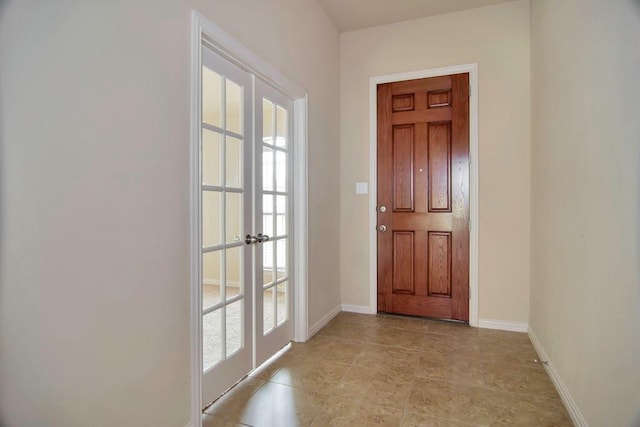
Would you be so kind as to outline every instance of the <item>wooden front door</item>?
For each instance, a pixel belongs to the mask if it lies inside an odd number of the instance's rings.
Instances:
[[[469,75],[467,73],[377,85],[377,122],[378,142],[377,151],[378,307],[379,312],[468,321],[469,281]]]

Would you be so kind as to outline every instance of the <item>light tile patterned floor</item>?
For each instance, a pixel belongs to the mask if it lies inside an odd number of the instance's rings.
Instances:
[[[253,373],[207,409],[203,415],[203,426],[241,426],[266,427],[307,426],[476,426],[480,425],[513,426],[572,426],[571,421],[545,370],[534,362],[536,354],[526,334],[472,328],[464,325],[395,316],[376,316],[341,313],[306,344],[294,343]]]

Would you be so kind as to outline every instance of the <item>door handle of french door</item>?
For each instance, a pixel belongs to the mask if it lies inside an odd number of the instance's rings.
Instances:
[[[257,236],[252,235],[248,234],[245,237],[245,242],[247,245],[252,244],[265,242],[270,240],[270,236],[266,235],[267,234],[258,233]]]

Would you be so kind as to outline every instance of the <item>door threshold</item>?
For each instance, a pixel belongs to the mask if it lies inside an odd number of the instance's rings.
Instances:
[[[385,317],[400,318],[421,320],[425,320],[439,322],[456,324],[463,325],[469,325],[469,322],[453,319],[449,319],[428,317],[405,315],[393,313],[378,312],[375,314]]]

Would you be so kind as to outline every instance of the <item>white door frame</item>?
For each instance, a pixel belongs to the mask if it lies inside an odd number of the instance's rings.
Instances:
[[[469,305],[469,325],[478,327],[478,178],[478,64],[465,64],[461,65],[371,77],[369,82],[370,96],[369,102],[370,130],[370,176],[371,188],[369,202],[369,283],[370,290],[369,309],[370,314],[377,314],[377,231],[375,227],[377,222],[377,85],[386,83],[464,73],[469,73],[470,93],[469,105],[470,155],[470,215],[469,230],[470,234],[469,271],[470,300]]]
[[[294,264],[293,278],[294,308],[293,316],[294,326],[294,341],[305,342],[308,337],[307,264],[308,260],[307,241],[307,193],[308,189],[307,166],[307,130],[308,96],[306,91],[210,21],[197,11],[192,11],[191,57],[190,161],[190,298],[191,378],[191,427],[201,426],[202,360],[202,294],[200,280],[200,250],[198,244],[200,232],[199,213],[196,207],[201,185],[197,178],[201,124],[200,108],[201,100],[201,47],[203,42],[220,55],[267,82],[293,99],[294,131],[294,140],[293,155],[294,159],[293,180],[294,211],[292,216],[294,233],[292,244]]]

